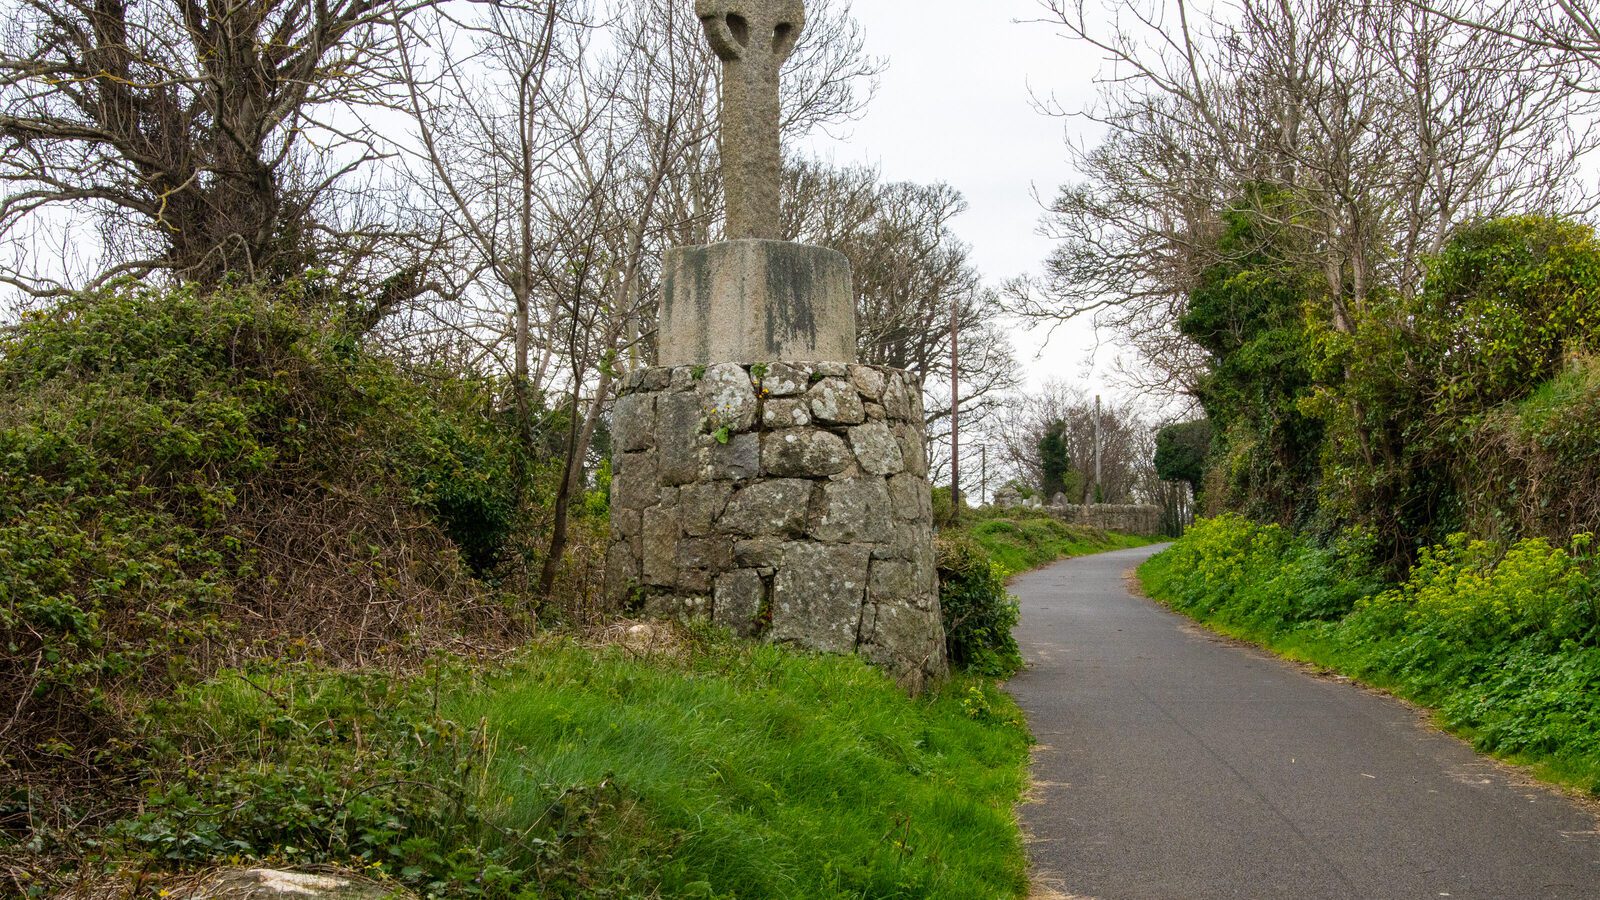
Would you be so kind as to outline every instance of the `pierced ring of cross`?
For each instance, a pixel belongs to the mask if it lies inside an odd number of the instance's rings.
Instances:
[[[787,59],[805,26],[805,14],[802,0],[696,0],[696,10],[714,50],[725,61],[741,60],[753,55],[763,55],[761,44],[769,44],[771,57],[780,64]]]

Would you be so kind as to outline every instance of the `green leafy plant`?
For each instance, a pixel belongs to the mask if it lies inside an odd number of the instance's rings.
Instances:
[[[946,633],[948,655],[952,664],[975,674],[997,677],[1008,677],[1021,669],[1023,661],[1012,631],[1020,619],[1019,605],[1006,589],[1005,572],[969,537],[941,537],[938,543],[938,567],[941,605]]]

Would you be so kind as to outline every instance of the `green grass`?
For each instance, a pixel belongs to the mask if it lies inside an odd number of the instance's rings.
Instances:
[[[384,874],[420,892],[442,897],[579,898],[687,897],[763,900],[853,898],[1012,898],[1026,895],[1026,863],[1015,809],[1025,785],[1029,738],[1020,712],[992,680],[957,677],[932,697],[910,699],[883,674],[852,657],[810,655],[694,631],[668,656],[642,657],[624,648],[587,649],[569,641],[552,641],[491,672],[445,665],[438,676],[400,679],[287,667],[230,675],[188,693],[160,714],[173,733],[193,735],[154,781],[145,813],[117,828],[125,854],[198,866],[231,855],[297,864],[332,863]]]
[[[1472,742],[1478,750],[1530,768],[1536,776],[1556,784],[1600,795],[1600,613],[1595,566],[1584,537],[1567,550],[1536,539],[1505,547],[1455,537],[1447,545],[1428,549],[1405,583],[1387,584],[1379,576],[1368,539],[1352,534],[1330,545],[1318,545],[1280,529],[1229,516],[1201,523],[1171,549],[1141,566],[1139,577],[1148,594],[1218,632],[1262,646],[1286,658],[1334,670],[1433,710],[1440,726]]]
[[[983,519],[965,527],[966,532],[1009,574],[1018,574],[1064,559],[1103,552],[1151,545],[1165,539],[1134,536],[1069,525],[1043,512],[1033,514],[1011,511],[999,517]]]
[[[1013,809],[1023,788],[1027,737],[1011,702],[985,683],[959,680],[928,701],[909,700],[883,675],[852,659],[803,656],[772,647],[730,647],[681,667],[635,661],[616,651],[597,655],[570,647],[543,654],[445,705],[458,721],[487,720],[500,745],[488,790],[496,802],[493,820],[513,832],[526,830],[549,809],[552,788],[613,782],[637,807],[636,844],[670,847],[670,859],[657,859],[656,881],[664,895],[755,898],[964,898],[1020,896],[1025,883],[1023,855]]]

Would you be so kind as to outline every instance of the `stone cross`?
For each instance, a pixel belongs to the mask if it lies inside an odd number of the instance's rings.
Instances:
[[[723,63],[721,107],[722,133],[721,147],[727,210],[727,240],[779,240],[782,236],[780,209],[781,158],[779,84],[780,69],[793,50],[805,25],[804,0],[696,0],[696,10],[714,50]]]

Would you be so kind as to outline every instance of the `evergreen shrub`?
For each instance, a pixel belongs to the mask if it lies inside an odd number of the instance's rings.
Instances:
[[[976,674],[1007,678],[1021,669],[1023,662],[1019,648],[1012,632],[1021,617],[1018,603],[1006,589],[1006,573],[981,546],[965,535],[950,535],[940,537],[938,544],[938,568],[941,606],[945,625],[948,655],[952,665]]]

